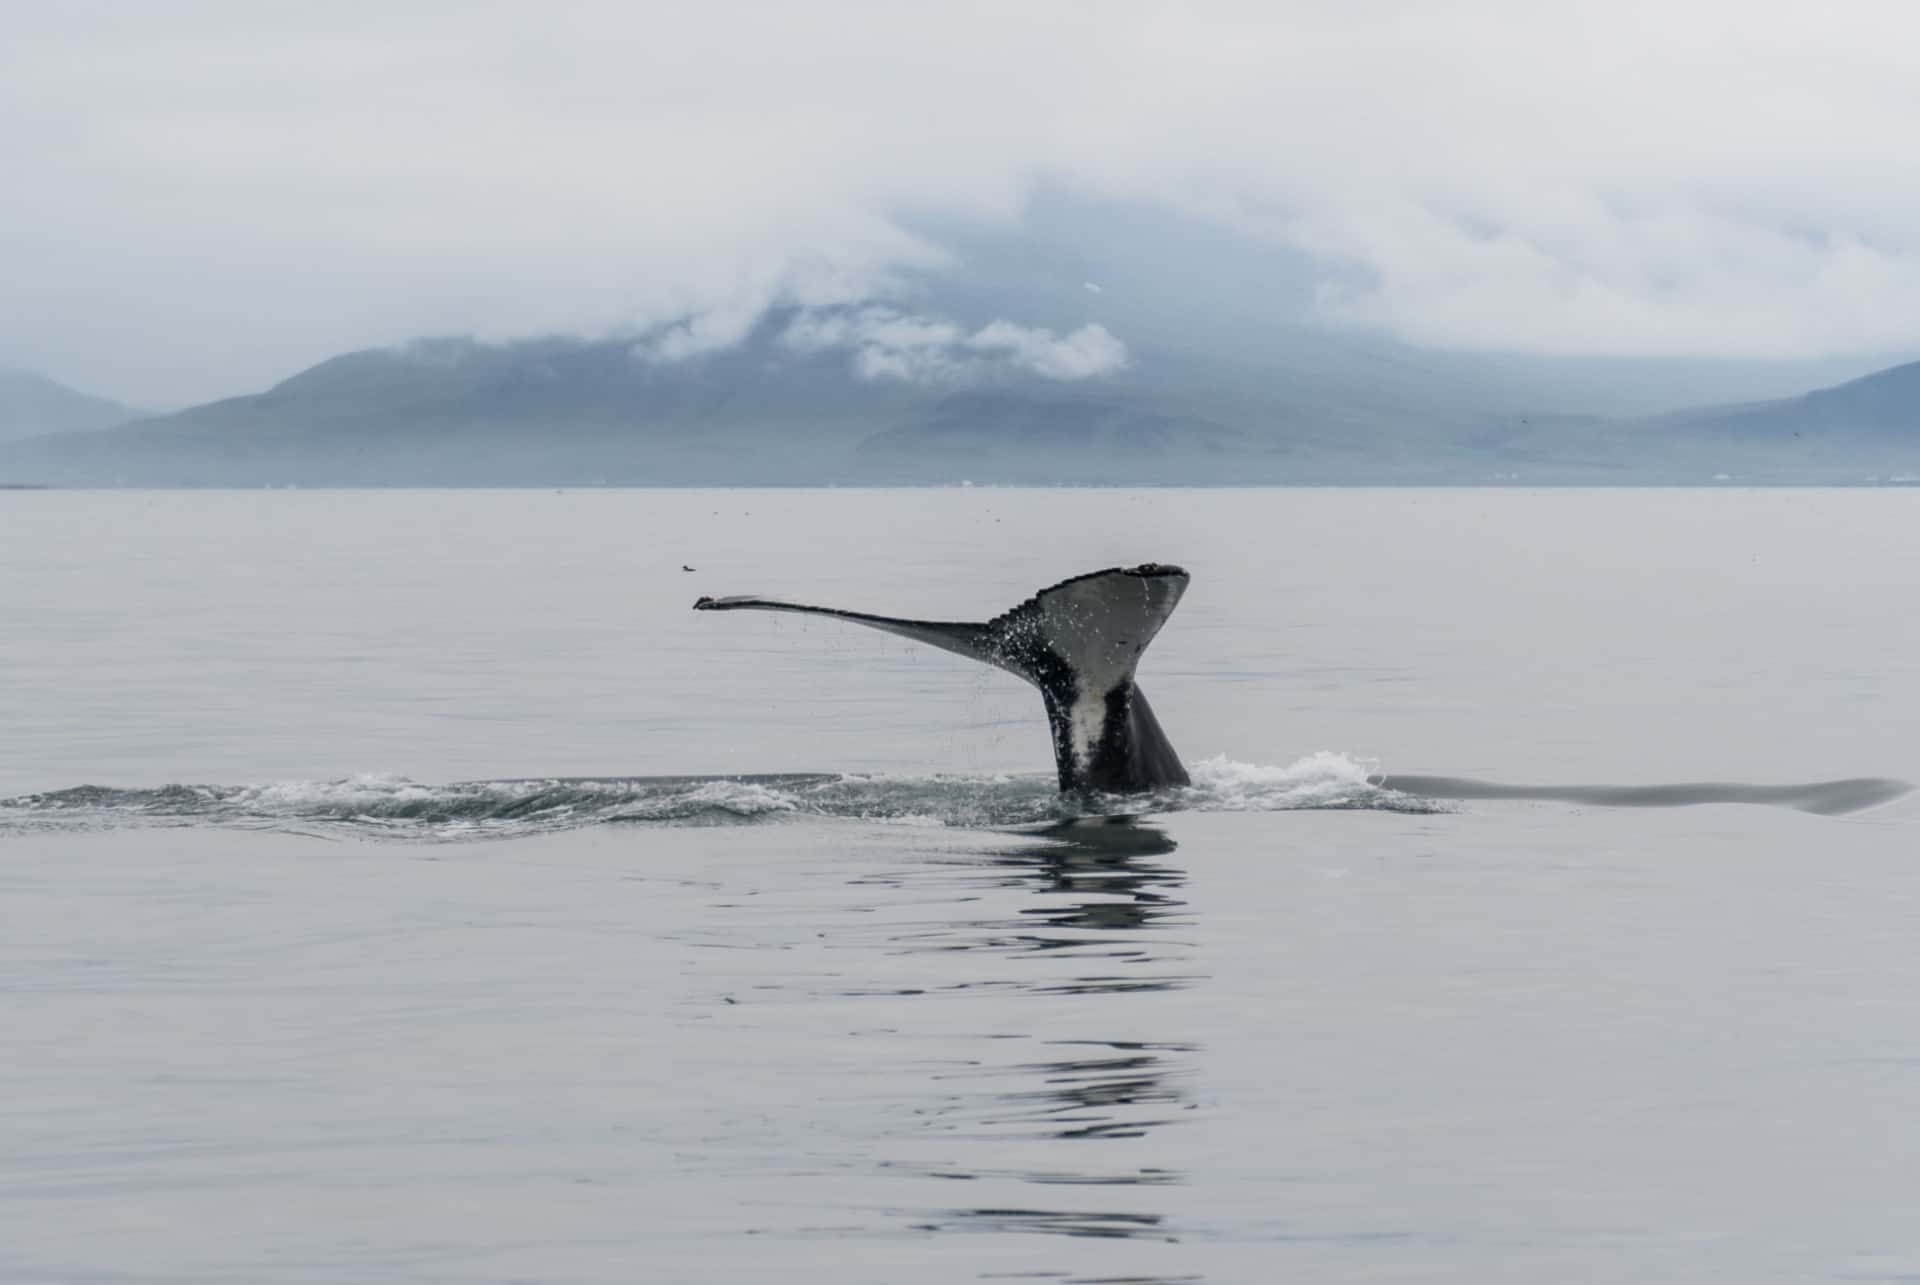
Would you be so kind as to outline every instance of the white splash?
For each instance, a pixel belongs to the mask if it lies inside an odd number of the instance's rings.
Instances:
[[[446,796],[445,788],[426,786],[399,775],[364,774],[345,778],[322,781],[285,781],[245,785],[220,796],[220,801],[234,807],[270,812],[298,813],[311,811],[342,812],[399,803],[430,803]]]
[[[1190,764],[1191,788],[1201,809],[1229,811],[1254,811],[1370,805],[1394,794],[1369,780],[1379,774],[1379,761],[1332,751],[1318,751],[1284,766],[1249,764],[1219,755]]]

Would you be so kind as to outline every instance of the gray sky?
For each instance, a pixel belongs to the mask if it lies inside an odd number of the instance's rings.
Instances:
[[[919,271],[967,266],[921,228],[970,224],[1017,234],[1034,191],[1054,188],[1089,204],[1160,208],[1238,242],[1302,251],[1326,269],[1310,317],[1439,346],[1569,354],[1802,357],[1909,348],[1920,333],[1920,176],[1911,136],[1920,114],[1920,8],[1909,4],[1730,2],[1141,4],[635,3],[460,4],[425,0],[25,4],[6,6],[0,52],[0,360],[133,401],[165,406],[257,388],[334,352],[436,333],[603,332],[696,315],[701,342],[723,342],[771,302],[899,301]],[[1105,295],[1086,291],[1091,323]]]

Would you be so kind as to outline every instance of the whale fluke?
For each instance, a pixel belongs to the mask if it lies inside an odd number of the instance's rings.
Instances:
[[[702,597],[693,604],[696,610],[769,610],[828,616],[902,636],[1009,671],[1039,688],[1048,715],[1061,790],[1130,793],[1189,784],[1189,777],[1133,677],[1141,655],[1178,604],[1190,580],[1184,569],[1158,563],[1079,575],[1052,586],[989,621],[978,623],[909,620],[752,596]]]

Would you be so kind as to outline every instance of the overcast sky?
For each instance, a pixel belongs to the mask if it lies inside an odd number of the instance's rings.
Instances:
[[[161,3],[7,4],[0,43],[0,363],[36,367],[78,386],[151,405],[172,405],[261,387],[333,352],[431,334],[602,333],[696,315],[722,336],[770,302],[898,301],[927,269],[966,270],[924,227],[975,224],[1017,236],[1034,191],[1065,190],[1092,209],[1154,207],[1218,230],[1224,240],[1301,250],[1326,269],[1310,317],[1444,347],[1580,354],[1800,357],[1911,348],[1920,332],[1920,5],[1748,1],[1176,4],[646,3],[186,0]]]

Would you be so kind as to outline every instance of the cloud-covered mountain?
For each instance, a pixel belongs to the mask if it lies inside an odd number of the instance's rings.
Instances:
[[[0,370],[0,442],[44,434],[108,428],[138,418],[142,413],[110,400],[79,392],[38,374]]]
[[[1539,373],[1321,332],[1270,328],[1232,344],[1186,347],[1145,325],[1148,342],[1130,345],[1102,323],[1033,325],[868,303],[854,308],[773,308],[732,329],[689,323],[607,340],[552,338],[495,344],[453,337],[336,356],[267,390],[101,431],[49,435],[0,447],[0,481],[88,485],[447,485],[756,484],[922,482],[1144,483],[1703,482],[1719,476],[1765,481],[1855,481],[1920,472],[1920,362],[1798,397],[1640,418],[1599,415],[1540,399]]]
[[[1170,345],[1143,324],[1149,343],[1132,348],[1104,324],[1030,298],[1031,308],[1057,325],[1026,324],[960,307],[918,310],[890,304],[767,310],[734,327],[704,317],[637,335],[595,340],[552,338],[494,344],[456,337],[336,356],[269,389],[98,433],[26,441],[1,458],[19,481],[176,485],[613,483],[947,481],[959,474],[1018,481],[1322,480],[1394,467],[1384,456],[1426,457],[1402,439],[1443,437],[1482,425],[1508,405],[1496,384],[1365,342],[1285,329],[1253,338],[1254,352]]]
[[[595,340],[552,338],[493,344],[462,338],[434,339],[333,357],[259,394],[230,398],[111,431],[26,441],[5,457],[19,480],[173,485],[332,484],[440,484],[854,480],[866,475],[854,450],[867,436],[907,422],[955,390],[1016,390],[1104,378],[1126,368],[1126,347],[1096,323],[1063,333],[1001,321],[975,327],[876,306],[853,309],[776,309],[751,319],[745,335],[710,332],[696,321],[635,336]]]

